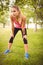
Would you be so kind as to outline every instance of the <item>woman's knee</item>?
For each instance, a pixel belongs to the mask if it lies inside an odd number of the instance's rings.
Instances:
[[[13,43],[14,35],[12,33],[9,41],[9,43]]]
[[[24,44],[27,44],[27,39],[26,35],[24,36],[23,37]]]

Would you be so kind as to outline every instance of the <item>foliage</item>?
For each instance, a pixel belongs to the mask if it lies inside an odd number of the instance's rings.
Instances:
[[[9,13],[7,13],[9,9],[8,4],[9,6],[9,0],[0,0],[0,22],[4,24],[6,23],[7,14]]]
[[[11,0],[14,2],[11,2],[15,4],[13,5],[16,5],[20,7],[24,15],[25,14],[27,18],[28,21],[29,19],[29,18],[33,17],[34,19],[34,22],[38,21],[37,20],[42,20],[42,24],[43,22],[43,0],[14,0],[16,1]],[[9,11],[10,0],[0,0],[0,16],[6,15],[4,14],[8,11]],[[1,21],[0,20],[0,22],[1,22]],[[41,21],[39,21],[39,22],[40,22]],[[35,20],[36,19],[36,21]]]
[[[35,18],[37,17],[39,19],[43,20],[43,1],[42,0],[20,0],[18,1],[18,0],[16,0],[15,4],[19,6],[22,6],[23,9],[23,6],[27,5],[28,6],[28,11],[26,7],[26,10],[25,13],[26,13],[28,18],[30,18],[30,16],[32,17],[33,14]],[[31,11],[29,12],[29,9],[31,9]],[[33,13],[31,16],[31,12]],[[31,7],[29,8],[29,6]],[[33,13],[33,11],[35,12]],[[27,13],[26,12],[27,12]],[[30,15],[30,16],[29,16]]]

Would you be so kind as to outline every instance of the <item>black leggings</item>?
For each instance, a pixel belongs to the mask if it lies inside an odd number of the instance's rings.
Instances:
[[[12,35],[9,41],[9,43],[13,43],[13,41],[18,31],[20,30],[22,34],[22,37],[25,45],[26,43],[27,45],[27,39],[25,38],[23,38],[23,36],[27,35],[26,27],[24,30],[24,35],[21,28],[14,28],[14,38]]]

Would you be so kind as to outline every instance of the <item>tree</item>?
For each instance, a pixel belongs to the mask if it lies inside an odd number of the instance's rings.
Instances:
[[[38,19],[43,20],[43,13],[41,9],[43,9],[42,6],[42,5],[41,1],[43,0],[32,0],[32,4],[35,10],[34,12],[35,16],[34,15],[35,27],[35,32],[37,29],[37,21]],[[42,22],[43,22],[43,21],[42,20]]]
[[[3,23],[4,28],[5,27],[7,14],[8,14],[9,6],[8,8],[9,2],[9,0],[0,0],[0,23]]]
[[[22,6],[28,5],[28,9],[26,8],[27,11],[25,12],[27,16],[27,18],[31,18],[29,17],[32,16],[30,13],[31,13],[32,11],[33,15],[35,26],[35,32],[37,29],[37,21],[38,19],[42,20],[43,23],[43,1],[41,0],[18,0],[20,1],[16,0],[15,4],[21,7],[22,8],[24,7]],[[31,11],[29,13],[29,8],[30,10],[29,5],[31,7]],[[33,12],[34,10],[34,14]],[[27,14],[27,12],[28,12],[28,13]],[[30,16],[29,16],[29,15],[30,15]]]
[[[13,5],[18,5],[21,9],[24,15],[26,15],[27,19],[27,25],[29,22],[28,23],[29,18],[33,17],[34,19],[34,23],[36,24],[36,28],[35,28],[37,31],[37,22],[39,25],[40,21],[38,23],[37,20],[41,20],[43,25],[43,0],[0,0],[0,16],[6,15],[4,14],[7,12],[9,12],[9,7]]]

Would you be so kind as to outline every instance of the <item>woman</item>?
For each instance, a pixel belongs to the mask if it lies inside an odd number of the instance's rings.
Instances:
[[[22,15],[20,10],[18,6],[12,6],[11,11],[10,17],[12,26],[12,34],[8,44],[8,48],[5,52],[5,54],[11,51],[10,50],[10,49],[12,45],[14,39],[18,31],[20,30],[22,34],[22,36],[24,43],[25,55],[26,58],[28,58],[28,49],[27,36],[26,38],[27,35],[25,23],[26,23],[26,17]]]

